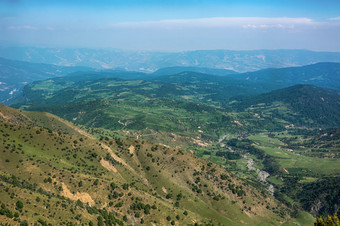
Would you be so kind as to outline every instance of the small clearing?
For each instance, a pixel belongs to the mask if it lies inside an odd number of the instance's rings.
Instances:
[[[233,122],[240,126],[243,126],[243,124],[236,120]]]
[[[95,203],[94,200],[92,198],[88,193],[82,192],[81,193],[77,192],[76,194],[72,194],[66,185],[62,182],[62,186],[63,192],[62,190],[61,195],[74,201],[80,200],[81,202],[90,204],[92,207]]]
[[[135,148],[132,144],[129,148],[130,155],[131,154],[135,154]]]
[[[209,144],[202,141],[203,140],[192,138],[193,142],[198,145],[204,147],[208,146]]]
[[[107,161],[103,159],[101,159],[100,164],[105,168],[110,171],[112,171],[116,173],[118,172],[116,168]]]
[[[165,194],[168,194],[167,190],[163,185],[162,190]]]

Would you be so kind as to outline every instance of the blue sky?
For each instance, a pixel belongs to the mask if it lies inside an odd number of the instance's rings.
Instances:
[[[238,50],[261,49],[307,49],[319,51],[340,51],[340,1],[328,0],[259,0],[251,0],[245,1],[237,0],[111,0],[0,0],[0,42],[4,45],[24,45],[54,47],[116,48],[125,49],[161,51],[175,51],[205,49],[227,49]]]

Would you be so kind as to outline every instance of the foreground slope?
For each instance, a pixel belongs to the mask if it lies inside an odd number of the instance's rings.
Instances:
[[[143,223],[150,225],[209,223],[231,225],[277,225],[284,220],[286,209],[281,206],[271,197],[232,175],[217,165],[195,157],[184,150],[149,143],[142,140],[129,139],[125,140],[114,137],[103,137],[98,139],[77,128],[73,125],[52,115],[37,112],[33,113],[15,110],[4,106],[0,106],[1,113],[0,117],[1,147],[2,153],[0,159],[0,189],[1,199],[0,222],[5,223],[26,222],[30,224],[34,222],[57,224],[105,223],[106,225],[117,224],[136,224]]]

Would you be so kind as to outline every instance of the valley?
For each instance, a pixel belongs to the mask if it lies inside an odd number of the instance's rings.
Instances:
[[[78,72],[36,81],[26,85],[8,103],[12,107],[0,106],[1,158],[1,200],[0,221],[12,224],[38,222],[42,224],[61,224],[176,225],[211,224],[216,225],[309,225],[317,217],[336,213],[340,204],[339,178],[340,166],[339,155],[340,98],[337,74],[340,68],[338,63],[320,63],[307,66],[240,73],[208,69],[183,68],[179,67],[162,69],[152,74],[122,71],[94,71]],[[279,81],[275,78],[283,74],[290,75]],[[299,79],[293,79],[300,73],[306,77]]]
[[[0,226],[86,226],[336,226],[340,225],[340,1],[311,1],[195,0],[184,1],[176,0],[102,0],[0,0]]]

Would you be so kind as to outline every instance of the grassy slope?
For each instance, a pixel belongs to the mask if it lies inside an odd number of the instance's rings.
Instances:
[[[96,222],[99,213],[90,214],[86,202],[90,203],[92,207],[108,210],[115,213],[114,217],[121,220],[126,214],[128,223],[139,222],[142,217],[148,225],[154,221],[163,225],[168,223],[167,215],[178,224],[185,224],[197,222],[208,222],[232,225],[247,224],[257,225],[274,224],[284,220],[275,213],[284,212],[270,196],[264,198],[260,192],[236,178],[218,166],[211,164],[190,154],[180,150],[152,144],[141,140],[117,140],[111,138],[99,140],[76,128],[72,125],[48,114],[32,113],[1,107],[3,121],[0,122],[1,139],[0,144],[2,152],[0,160],[1,184],[0,188],[1,202],[13,212],[18,212],[20,221],[36,222],[41,219],[53,224],[64,222],[83,223]],[[155,205],[157,209],[151,209],[149,214],[145,214],[143,210],[131,210],[130,206],[135,202],[146,204]],[[227,185],[241,186],[247,196],[237,196]],[[10,218],[0,215],[0,221],[4,223],[14,223],[14,218]],[[24,204],[23,210],[15,210],[15,203],[20,199]],[[118,197],[109,199],[109,194],[113,194],[117,191]],[[115,183],[117,187],[113,190],[110,186],[111,181]],[[50,128],[60,129],[59,133],[55,131],[49,131]],[[181,193],[183,197],[177,201],[177,195]],[[183,215],[184,210],[188,212],[187,216]],[[124,189],[123,184],[130,186]],[[36,125],[48,127],[44,129]],[[196,192],[200,187],[202,192]],[[123,206],[118,206],[121,201]],[[227,175],[221,178],[221,174]],[[77,199],[83,201],[77,203]],[[169,194],[173,195],[167,198]]]
[[[306,137],[299,135],[294,147],[291,147],[293,143],[282,140],[295,138],[285,132],[319,126],[325,127],[338,125],[338,102],[331,103],[340,97],[335,91],[323,89],[307,85],[295,86],[260,95],[242,102],[246,110],[230,112],[225,111],[221,108],[183,101],[185,98],[190,101],[199,99],[195,92],[188,96],[187,90],[183,89],[176,93],[173,84],[161,87],[149,82],[133,81],[126,81],[107,79],[83,85],[79,84],[75,89],[67,89],[68,93],[60,92],[51,93],[47,92],[42,98],[51,103],[57,104],[66,95],[71,95],[70,101],[80,101],[66,105],[43,108],[35,108],[39,110],[45,109],[69,120],[91,127],[101,127],[123,136],[142,138],[152,142],[181,147],[195,151],[198,156],[226,166],[237,174],[242,176],[256,178],[256,174],[248,172],[246,167],[247,161],[243,158],[235,161],[215,156],[217,151],[221,150],[216,141],[225,134],[232,138],[247,137],[257,143],[255,146],[274,158],[279,165],[280,175],[270,177],[270,181],[277,185],[282,185],[283,181],[280,176],[286,176],[287,170],[290,177],[296,177],[300,183],[307,183],[315,181],[324,176],[336,176],[339,169],[338,152],[337,146],[338,140],[330,141],[322,141],[319,146],[315,146],[314,135]],[[171,83],[189,82],[187,88],[194,90],[198,87],[195,81],[190,81],[190,77],[181,77],[177,75]],[[46,88],[51,88],[52,81],[45,81],[33,87],[40,92]],[[281,138],[269,139],[267,131],[285,133]],[[261,170],[265,167],[259,158],[254,162]],[[101,100],[95,100],[81,101],[82,99],[101,98]],[[179,96],[183,100],[178,100]],[[243,153],[247,153],[246,148]],[[288,151],[293,148],[293,152]]]
[[[250,112],[259,114],[259,117],[268,115],[273,118],[283,119],[299,126],[314,127],[337,127],[340,123],[340,116],[339,112],[340,104],[340,93],[336,90],[326,89],[308,85],[296,85],[294,86],[277,90],[267,93],[253,96],[236,98],[232,105],[234,107],[242,111],[246,110]]]

